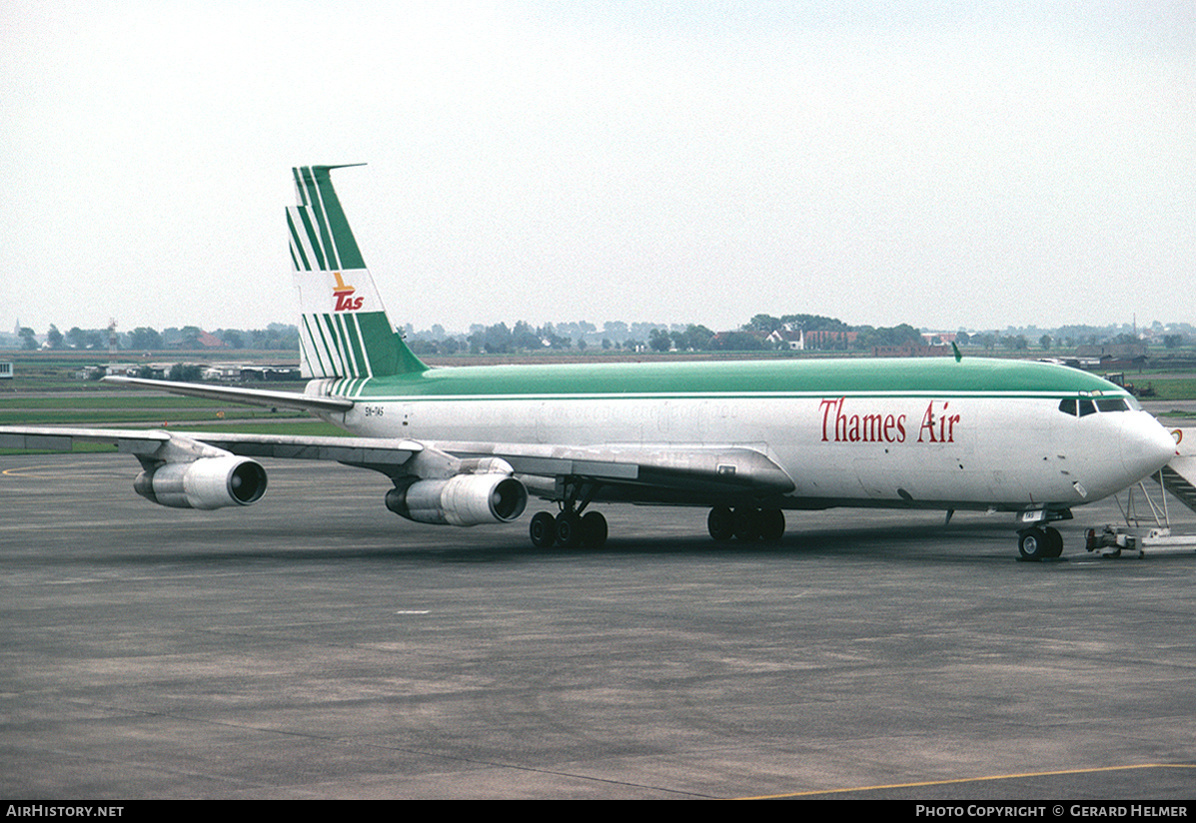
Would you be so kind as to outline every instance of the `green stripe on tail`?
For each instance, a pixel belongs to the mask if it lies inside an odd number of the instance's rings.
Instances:
[[[293,168],[299,205],[287,209],[287,221],[294,280],[300,299],[300,349],[303,376],[311,378],[363,378],[418,373],[428,369],[409,349],[389,320],[330,179],[330,170],[344,166],[310,166]]]

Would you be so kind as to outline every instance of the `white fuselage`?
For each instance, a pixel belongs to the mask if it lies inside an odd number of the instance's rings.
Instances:
[[[1137,409],[1078,416],[1061,412],[1056,398],[981,396],[794,396],[746,398],[631,396],[613,394],[602,397],[555,397],[362,399],[352,411],[327,418],[362,436],[413,439],[434,444],[491,443],[637,447],[744,447],[763,453],[790,474],[795,489],[788,495],[795,507],[815,500],[841,505],[907,505],[958,508],[1026,509],[1045,506],[1066,507],[1101,499],[1158,470],[1174,452],[1174,444],[1152,416]]]

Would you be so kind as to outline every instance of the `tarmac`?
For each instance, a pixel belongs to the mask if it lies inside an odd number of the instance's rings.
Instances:
[[[705,535],[705,510],[605,506],[612,538],[602,551],[534,550],[526,537],[528,513],[517,524],[466,529],[410,524],[384,509],[385,477],[335,465],[270,461],[267,497],[249,509],[196,512],[158,508],[132,493],[137,463],[126,455],[0,456],[0,797],[29,799],[244,798],[909,798],[921,800],[1185,800],[1196,796],[1196,585],[1196,554],[1109,560],[1084,552],[1082,530],[1120,520],[1111,500],[1076,510],[1060,562],[1019,563],[1011,514],[958,513],[947,528],[940,513],[844,510],[787,514],[788,532],[778,545],[715,544]],[[1196,532],[1196,514],[1174,505],[1176,523]]]

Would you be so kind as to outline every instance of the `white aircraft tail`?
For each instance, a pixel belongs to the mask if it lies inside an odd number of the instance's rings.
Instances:
[[[370,378],[422,371],[427,368],[408,348],[391,324],[332,185],[329,171],[344,166],[309,166],[293,168],[299,205],[286,209],[295,284],[300,300],[299,336],[302,375],[307,378]]]

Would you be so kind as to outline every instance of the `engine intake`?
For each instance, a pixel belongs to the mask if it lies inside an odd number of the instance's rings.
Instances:
[[[387,508],[403,517],[417,522],[469,526],[485,523],[512,521],[522,515],[528,500],[528,494],[522,483],[510,476],[496,473],[458,474],[446,480],[420,480],[403,487],[396,487],[388,492],[385,500]]]
[[[190,508],[207,510],[236,505],[243,506],[253,504],[263,496],[267,485],[267,477],[264,468],[255,461],[230,455],[223,457],[208,457],[189,462],[165,463],[139,473],[134,483],[134,489],[138,494],[159,505],[176,508]]]

